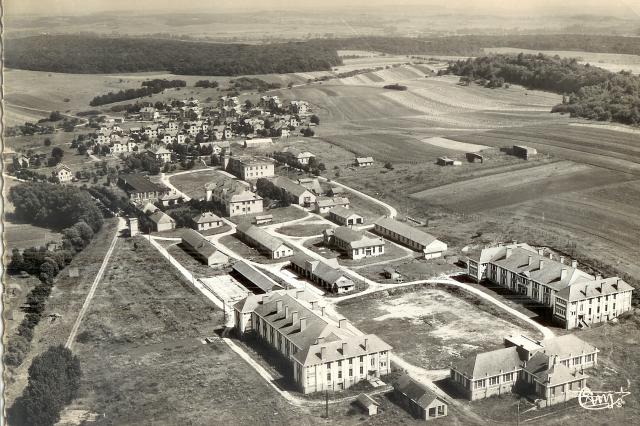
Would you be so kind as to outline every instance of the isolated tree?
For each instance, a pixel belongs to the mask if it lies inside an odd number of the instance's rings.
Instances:
[[[57,165],[62,159],[64,155],[64,151],[59,147],[54,147],[51,152],[51,157],[55,159]]]
[[[318,116],[314,114],[310,118],[310,122],[315,124],[318,125],[320,124],[320,120]]]
[[[51,140],[49,138],[45,138],[43,142],[44,146],[49,147],[51,144]]]

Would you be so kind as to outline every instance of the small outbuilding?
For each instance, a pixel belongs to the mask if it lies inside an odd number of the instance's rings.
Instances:
[[[266,215],[258,215],[254,217],[253,222],[256,225],[270,224],[273,220],[273,216],[272,214],[268,214]]]
[[[394,384],[394,394],[398,402],[411,414],[418,419],[429,420],[446,416],[448,412],[448,407],[446,403],[431,390],[423,384],[412,378],[407,373],[398,379]]]
[[[527,160],[531,157],[537,155],[537,149],[526,146],[520,145],[514,145],[512,149],[512,153],[513,155],[524,159]]]
[[[185,229],[182,236],[182,245],[185,250],[195,258],[207,265],[217,265],[227,263],[229,257],[218,251],[214,244],[212,243],[199,233],[197,231],[190,229]]]
[[[462,162],[458,160],[451,159],[447,157],[439,157],[437,160],[437,164],[441,166],[458,166],[462,165]]]
[[[361,393],[356,399],[356,403],[368,416],[372,416],[378,414],[378,403],[372,398],[368,395]]]
[[[154,231],[161,232],[176,229],[176,224],[175,220],[165,213],[160,210],[157,210],[149,216],[149,218],[153,224]]]
[[[364,223],[364,218],[352,210],[341,206],[337,206],[330,210],[329,211],[329,219],[334,222],[342,226],[361,225]]]
[[[223,224],[222,219],[218,216],[210,212],[204,212],[192,218],[192,227],[198,231],[212,229],[221,227]]]
[[[393,281],[399,282],[403,279],[401,275],[395,268],[391,267],[386,267],[383,269],[383,273],[385,277],[385,278],[395,280]]]
[[[369,156],[370,157],[356,157],[354,164],[359,167],[366,167],[371,166],[375,163],[373,158]]]

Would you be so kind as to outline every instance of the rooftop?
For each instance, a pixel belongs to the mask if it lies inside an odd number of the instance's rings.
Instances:
[[[422,245],[427,246],[438,240],[436,237],[421,230],[402,222],[396,221],[396,220],[384,217],[377,220],[374,224],[406,238],[411,241],[414,241]]]
[[[272,251],[275,251],[285,244],[282,240],[274,236],[273,236],[263,229],[252,224],[247,222],[244,222],[239,224],[236,228],[238,232],[247,236],[258,243],[260,245]]]
[[[185,244],[203,256],[207,258],[213,255],[217,252],[217,248],[208,240],[202,235],[198,232],[194,230],[186,228],[183,232],[182,237],[182,243]]]
[[[281,289],[282,287],[277,283],[260,271],[244,261],[239,261],[233,264],[233,270],[240,274],[256,286],[266,293],[275,289]]]
[[[438,398],[436,394],[423,384],[414,379],[407,374],[402,375],[404,376],[399,377],[394,384],[394,388],[399,391],[418,404],[421,408],[427,408],[432,402]]]

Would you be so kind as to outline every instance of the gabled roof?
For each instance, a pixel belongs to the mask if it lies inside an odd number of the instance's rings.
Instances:
[[[316,204],[320,207],[328,207],[342,205],[349,205],[350,203],[349,199],[345,197],[320,197],[316,199]]]
[[[353,210],[352,209],[341,206],[337,206],[329,210],[329,214],[332,214],[345,220],[354,216],[356,216],[362,218],[362,216],[358,214]]]
[[[365,408],[369,408],[371,406],[378,406],[379,404],[372,398],[368,395],[367,395],[363,393],[361,395],[360,393],[356,399],[356,400],[361,406]]]
[[[133,192],[162,192],[167,191],[167,189],[159,185],[152,182],[145,176],[137,174],[124,174],[119,176],[120,181]]]
[[[188,228],[183,231],[182,238],[182,243],[194,250],[198,253],[206,258],[209,258],[217,252],[217,248],[213,244],[197,231]]]
[[[219,216],[216,215],[211,212],[204,212],[192,218],[193,222],[196,223],[205,223],[218,222],[222,220]]]
[[[311,345],[305,350],[299,351],[292,357],[304,366],[314,365],[326,363],[364,355],[374,352],[388,351],[393,348],[372,333],[367,335],[350,336],[329,341],[325,340],[322,342]],[[323,358],[322,354],[322,347],[325,351]]]
[[[434,402],[438,397],[433,391],[423,384],[412,378],[407,374],[405,374],[398,378],[394,384],[394,389],[395,389],[405,395],[421,407],[426,408]]]
[[[279,249],[282,245],[286,245],[282,240],[274,236],[273,236],[263,229],[252,224],[247,222],[244,222],[239,224],[236,228],[238,232],[245,235],[253,240],[258,244],[267,249],[273,252]]]
[[[273,280],[257,269],[244,261],[239,261],[233,264],[233,270],[237,272],[263,291],[266,292],[272,291],[274,289],[281,289],[282,287],[277,283]]]
[[[383,245],[385,244],[383,239],[379,237],[369,237],[363,232],[349,228],[350,227],[341,226],[334,229],[329,229],[325,230],[325,234],[332,234],[337,239],[343,241],[348,244],[351,249]]]
[[[569,286],[558,292],[556,296],[571,302],[588,299],[596,297],[606,296],[626,291],[634,291],[633,287],[618,277],[609,277],[611,278],[598,279],[591,281],[583,281],[577,282]]]
[[[71,169],[70,167],[63,163],[60,163],[54,167],[54,172],[57,173],[63,170],[70,171],[71,171]]]
[[[538,352],[527,362],[523,369],[534,376],[542,384],[546,386],[553,386],[588,378],[588,376],[576,370],[573,371],[566,366],[560,363],[552,356],[548,356],[540,352]]]
[[[300,197],[306,194],[310,196],[314,196],[314,194],[305,187],[284,176],[277,176],[272,179],[272,183],[277,187],[282,189],[296,197]]]
[[[370,157],[358,157],[357,156],[356,161],[358,164],[363,163],[369,163],[374,162],[373,158],[369,156]]]
[[[165,213],[160,210],[155,210],[149,217],[153,222],[157,224],[164,223],[175,223],[175,220]]]
[[[427,246],[438,240],[434,236],[414,227],[402,222],[389,218],[384,217],[377,220],[374,224],[395,233],[406,238],[411,241],[414,241],[422,245]]]
[[[579,338],[573,334],[566,334],[568,335],[559,336],[543,340],[541,343],[543,347],[542,352],[548,355],[557,355],[560,359],[564,359],[570,356],[575,356],[597,352],[598,350],[596,347]]]
[[[454,363],[453,368],[460,373],[469,378],[483,378],[493,376],[518,369],[522,366],[522,361],[516,347],[511,347],[485,352],[475,354]]]

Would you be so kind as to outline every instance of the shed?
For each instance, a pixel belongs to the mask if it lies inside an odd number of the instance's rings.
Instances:
[[[386,278],[391,279],[395,281],[400,281],[401,279],[401,275],[395,268],[391,267],[386,267],[383,269],[383,273]]]
[[[446,416],[448,411],[447,404],[431,390],[423,384],[412,378],[407,373],[398,379],[394,384],[394,394],[398,400],[398,402],[404,406],[410,414],[419,419],[430,420],[437,418]]]
[[[465,154],[467,161],[472,163],[477,162],[483,163],[483,156],[480,154],[473,152],[469,152]]]
[[[378,412],[378,404],[373,398],[363,393],[356,398],[356,404],[360,406],[368,416],[376,415]]]
[[[275,290],[281,290],[283,287],[254,267],[244,261],[239,261],[233,264],[233,272],[240,280],[243,285],[254,293],[259,294],[266,293]]]
[[[532,156],[537,155],[537,149],[522,145],[514,145],[512,149],[512,153],[513,155],[524,159],[527,160]]]
[[[447,157],[439,157],[437,160],[437,164],[443,166],[458,166],[462,165],[462,162],[458,160],[451,159]]]
[[[256,215],[253,221],[255,225],[259,225],[271,223],[273,220],[273,216],[272,214],[269,214],[265,215]]]

